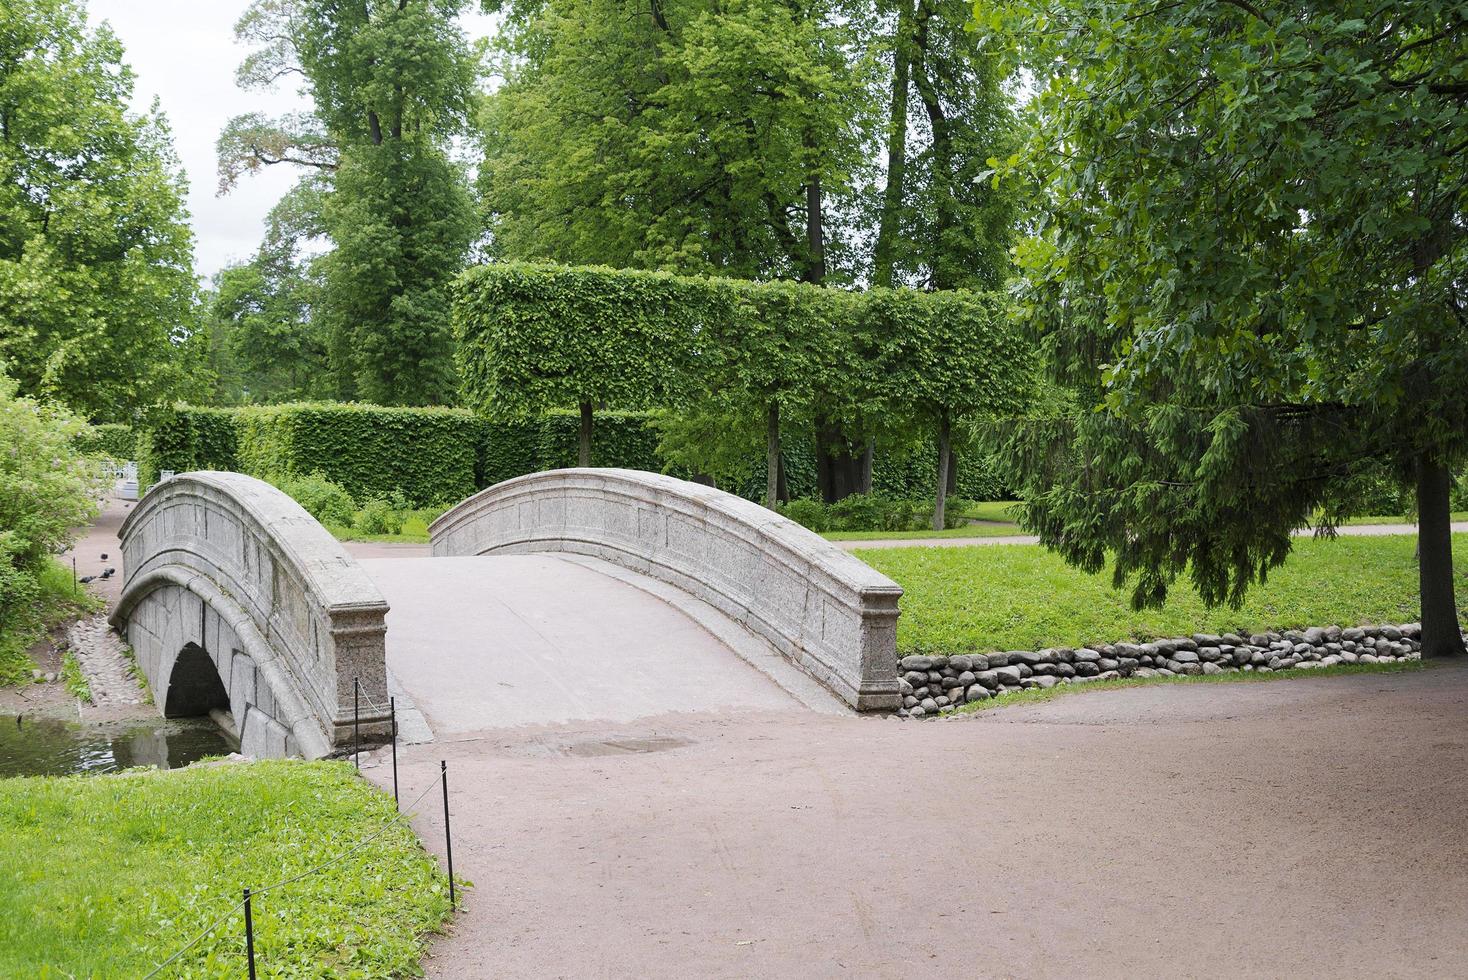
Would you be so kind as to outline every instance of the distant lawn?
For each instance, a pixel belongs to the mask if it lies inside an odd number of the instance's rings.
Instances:
[[[1297,539],[1288,563],[1271,574],[1267,586],[1252,589],[1242,609],[1206,609],[1188,583],[1178,582],[1163,610],[1131,611],[1127,592],[1110,589],[1110,572],[1092,577],[1066,566],[1060,558],[1039,546],[1022,545],[988,548],[909,548],[857,550],[857,555],[904,587],[897,644],[903,652],[930,651],[947,653],[1068,646],[1204,632],[1253,631],[1314,625],[1413,622],[1419,617],[1415,535],[1344,537],[1333,540]],[[1468,564],[1459,561],[1458,591],[1460,607],[1468,601]],[[1457,555],[1468,555],[1468,535],[1453,535]]]
[[[374,533],[366,533],[356,528],[333,523],[326,523],[327,529],[340,541],[424,543],[429,542],[428,527],[443,511],[439,509],[426,508],[399,512],[404,520],[401,532],[396,534]]]
[[[993,537],[1010,537],[1026,533],[1015,524],[995,523],[978,523],[936,532],[931,530],[905,531],[867,531],[823,532],[822,537],[832,541],[899,540]]]
[[[131,772],[114,776],[0,779],[0,977],[142,977],[234,905],[246,885],[258,889],[336,857],[382,830],[377,840],[323,871],[259,896],[253,908],[259,975],[271,977],[417,977],[424,933],[438,928],[449,914],[445,877],[386,796],[357,776],[348,763],[273,761],[166,772]],[[161,974],[168,977],[245,977],[243,917],[237,912]]]
[[[962,511],[963,516],[977,520],[1007,523],[1014,523],[1017,519],[1017,511],[1024,505],[1017,501],[982,501],[974,503]]]

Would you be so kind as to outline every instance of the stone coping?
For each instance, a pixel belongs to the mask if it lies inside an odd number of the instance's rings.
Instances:
[[[438,518],[429,528],[433,554],[440,556],[563,550],[602,558],[689,591],[741,623],[858,710],[897,708],[900,702],[896,676],[895,627],[901,588],[889,578],[815,533],[757,504],[721,490],[659,474],[614,468],[572,468],[520,476],[480,492]]]

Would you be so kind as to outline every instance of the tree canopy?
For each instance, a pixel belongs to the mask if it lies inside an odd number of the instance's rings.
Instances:
[[[377,0],[348,6],[325,0],[255,0],[238,23],[236,34],[255,48],[239,68],[239,82],[246,88],[268,87],[298,77],[315,110],[272,120],[254,112],[231,120],[219,140],[220,187],[227,191],[242,174],[280,164],[305,168],[326,189],[320,197],[319,226],[334,247],[320,262],[321,285],[309,322],[300,321],[301,331],[326,330],[336,394],[388,404],[438,404],[455,400],[448,289],[477,230],[473,205],[460,167],[447,156],[452,139],[464,131],[475,79],[475,62],[456,20],[464,0]]]
[[[1208,602],[1235,601],[1287,556],[1293,529],[1312,521],[1328,530],[1346,513],[1363,474],[1383,466],[1416,479],[1422,524],[1424,643],[1427,654],[1459,651],[1447,519],[1448,475],[1468,451],[1468,415],[1459,391],[1468,379],[1464,153],[1468,148],[1468,39],[1459,5],[1438,0],[1350,0],[1324,5],[1082,3],[1077,0],[1031,0],[1002,9],[974,8],[982,26],[1013,30],[1040,85],[1029,144],[1007,161],[1011,179],[1030,181],[1037,195],[1035,234],[1017,249],[1026,277],[1023,310],[1079,411],[1026,425],[1010,448],[1028,503],[1026,522],[1070,560],[1095,571],[1112,552],[1118,581],[1135,580],[1134,601],[1160,604],[1174,578],[1187,572]]]
[[[15,0],[0,7],[0,350],[23,393],[57,399],[94,420],[124,419],[131,408],[184,391],[191,380],[181,345],[192,325],[195,286],[184,182],[171,148],[168,127],[157,109],[140,117],[128,111],[134,76],[123,60],[122,47],[105,25],[89,30],[82,5],[72,0]]]

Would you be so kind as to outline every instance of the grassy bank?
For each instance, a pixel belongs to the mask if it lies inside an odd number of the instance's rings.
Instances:
[[[422,543],[428,543],[428,526],[443,512],[443,508],[424,508],[392,511],[389,521],[394,526],[401,522],[400,530],[390,532],[371,530],[382,526],[361,519],[361,511],[355,524],[350,526],[328,521],[325,526],[339,541],[356,541]]]
[[[164,772],[131,772],[116,776],[0,779],[0,977],[136,977],[145,975],[236,903],[245,885],[258,889],[340,856],[380,831],[375,841],[322,871],[259,896],[254,908],[257,961],[266,977],[380,977],[417,975],[423,934],[440,926],[449,914],[444,876],[394,808],[392,800],[355,775],[350,764],[275,761]],[[243,920],[237,912],[170,967],[167,976],[245,976]]]
[[[74,591],[73,574],[70,568],[53,559],[44,566],[37,578],[37,597],[22,614],[0,623],[0,687],[29,683],[35,664],[28,655],[28,649],[54,627],[72,617],[102,609],[103,601],[84,590]]]
[[[1415,621],[1419,614],[1414,535],[1297,540],[1288,563],[1271,573],[1267,585],[1252,590],[1242,609],[1207,609],[1190,586],[1180,581],[1162,610],[1132,611],[1127,592],[1111,589],[1109,571],[1093,577],[1066,566],[1060,558],[1038,546],[1020,545],[990,548],[909,548],[857,551],[860,557],[904,587],[897,643],[903,652],[930,651],[948,653],[1069,646],[1125,639],[1316,625]],[[1468,600],[1468,568],[1459,565],[1459,606]],[[1468,554],[1468,535],[1454,535],[1456,554]]]

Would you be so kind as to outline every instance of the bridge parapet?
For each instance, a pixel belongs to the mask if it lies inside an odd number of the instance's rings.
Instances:
[[[658,474],[622,469],[577,468],[537,473],[503,482],[464,501],[430,525],[430,539],[434,556],[548,552],[567,552],[598,557],[683,589],[737,620],[858,710],[888,710],[900,706],[896,669],[895,632],[901,588],[888,578],[807,529],[759,505],[720,490]]]
[[[355,678],[365,694],[360,715],[364,739],[386,734],[387,704],[385,641],[387,602],[343,547],[295,501],[265,482],[237,473],[197,472],[171,477],[153,488],[125,520],[120,531],[125,575],[123,593],[112,621],[128,639],[164,713],[195,713],[209,706],[210,690],[227,701],[246,753],[319,757],[351,744]],[[214,666],[219,683],[209,676],[202,652]]]

